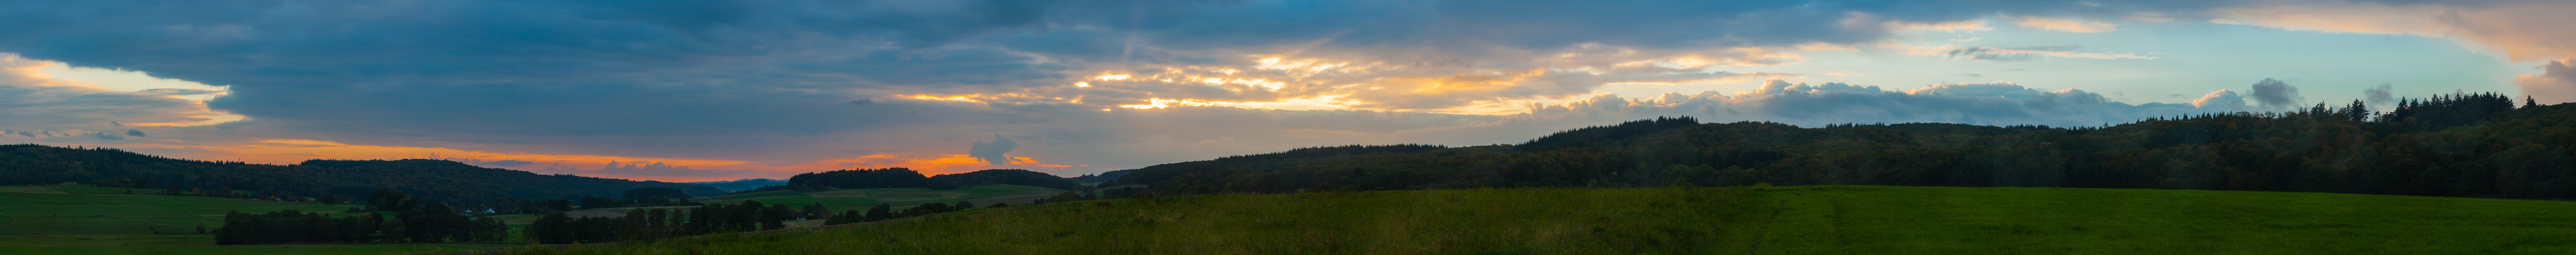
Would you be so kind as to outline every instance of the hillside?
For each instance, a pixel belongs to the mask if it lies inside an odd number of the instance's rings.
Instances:
[[[1087,174],[1075,177],[1065,178],[1069,181],[1086,185],[1117,180],[1126,174],[1131,172],[1135,169],[1126,169],[1124,170],[1117,170],[1104,172],[1096,174]]]
[[[889,188],[843,189],[808,191],[785,190],[749,193],[692,199],[693,202],[710,203],[740,203],[744,201],[758,201],[764,204],[778,204],[783,203],[793,206],[801,206],[820,202],[832,211],[864,210],[879,204],[888,204],[899,209],[927,203],[953,204],[962,200],[981,205],[992,205],[998,203],[1025,205],[1036,199],[1049,197],[1067,190],[1030,186],[996,184],[970,186],[944,190],[936,190],[925,188]]]
[[[729,181],[684,182],[684,183],[715,188],[725,192],[735,192],[756,189],[764,187],[786,185],[785,181],[781,180],[761,178],[754,178]]]
[[[11,184],[53,183],[69,181],[115,186],[241,191],[259,196],[302,197],[336,196],[342,199],[360,198],[377,188],[391,188],[405,193],[421,195],[427,199],[461,205],[487,203],[506,198],[537,200],[576,198],[584,195],[615,196],[626,190],[647,187],[673,187],[699,197],[723,194],[714,188],[693,185],[648,181],[644,182],[566,175],[547,175],[515,170],[479,167],[451,161],[419,159],[396,160],[311,160],[292,165],[275,165],[185,160],[145,155],[114,149],[79,149],[32,145],[0,145],[0,183]]]
[[[2378,114],[2359,104],[2335,109],[2324,105],[2292,112],[2212,114],[2149,119],[2134,123],[2099,127],[1991,126],[1927,123],[1834,125],[1812,129],[1767,122],[1701,123],[1689,118],[1665,118],[1565,131],[1515,145],[1425,149],[1418,146],[1356,146],[1335,150],[1301,150],[1149,166],[1123,176],[1118,183],[1152,184],[1157,193],[1196,194],[1231,192],[1274,193],[1500,187],[1648,187],[1672,185],[1726,186],[1765,183],[1780,185],[1880,185],[1992,187],[2074,187],[2319,192],[2501,198],[2576,199],[2576,128],[2576,104],[2515,106],[2501,95],[2448,95],[2428,100],[2408,100],[2390,113]]]
[[[2576,251],[2560,237],[2576,234],[2576,216],[2557,212],[2570,202],[2318,193],[2069,188],[1975,188],[1874,186],[1802,186],[1766,188],[1685,188],[1597,189],[1549,188],[1441,190],[1253,195],[1224,194],[990,208],[910,220],[765,234],[694,237],[643,244],[577,247],[563,251],[529,251],[533,254],[768,254],[772,253],[1133,254],[2091,254],[2562,254]]]
[[[194,232],[200,225],[210,230],[224,227],[223,215],[231,211],[262,213],[287,210],[324,213],[335,218],[352,216],[342,212],[358,205],[350,204],[321,204],[194,196],[132,195],[126,194],[155,194],[161,190],[78,186],[42,185],[38,186],[0,186],[0,253],[15,254],[72,253],[411,253],[442,250],[491,249],[510,246],[490,244],[340,244],[318,245],[215,245],[214,235]]]

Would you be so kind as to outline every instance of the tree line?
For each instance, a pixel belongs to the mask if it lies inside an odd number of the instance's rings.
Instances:
[[[1319,153],[1262,157],[1240,157],[1149,166],[1124,175],[1119,182],[1151,184],[1154,192],[1172,194],[1231,192],[1263,193],[1501,187],[1623,187],[1689,185],[1859,185],[2067,187],[2288,191],[2471,197],[2559,199],[2576,198],[2576,128],[2576,105],[2543,105],[2490,93],[2402,99],[2385,113],[2359,101],[2339,106],[2324,104],[2281,112],[2238,112],[2150,118],[2134,123],[2088,127],[1998,126],[1928,123],[1882,124],[1840,124],[1809,128],[1769,122],[1701,123],[1689,117],[1661,118],[1564,131],[1522,144],[1341,154]]]
[[[901,210],[894,210],[891,203],[882,203],[865,211],[851,210],[832,212],[819,202],[792,208],[786,204],[765,204],[755,200],[731,204],[707,204],[692,208],[649,208],[625,211],[622,217],[577,217],[562,213],[553,213],[539,218],[522,231],[533,242],[552,244],[613,242],[618,241],[644,241],[686,236],[784,229],[786,221],[821,219],[826,226],[877,221],[959,211],[978,207],[967,200],[954,203],[928,203]],[[997,204],[990,207],[1007,207],[1007,204]]]
[[[392,160],[310,160],[290,165],[251,164],[240,162],[186,160],[139,154],[110,148],[69,148],[30,144],[0,145],[0,184],[84,182],[110,187],[157,188],[177,194],[307,201],[340,200],[365,196],[376,189],[392,189],[412,194],[419,194],[460,207],[503,207],[498,202],[506,198],[527,199],[568,199],[586,195],[607,196],[623,191],[647,187],[673,188],[687,194],[702,196],[723,194],[714,188],[685,184],[540,174],[514,170],[482,167],[444,160],[420,159]]]
[[[1054,175],[1019,169],[997,169],[931,176],[925,176],[914,170],[899,168],[841,170],[795,175],[788,180],[788,185],[766,187],[734,193],[736,194],[784,190],[810,191],[840,189],[879,188],[928,188],[936,190],[944,190],[967,186],[980,185],[1003,184],[1033,186],[1069,190],[1082,188],[1081,184]]]
[[[505,240],[508,227],[501,221],[488,217],[466,217],[443,202],[425,202],[412,196],[387,189],[379,189],[371,194],[366,209],[370,211],[396,211],[395,217],[374,213],[359,213],[353,216],[336,217],[320,212],[309,213],[290,210],[254,214],[230,210],[224,218],[224,226],[213,232],[218,245],[302,242],[497,242]]]

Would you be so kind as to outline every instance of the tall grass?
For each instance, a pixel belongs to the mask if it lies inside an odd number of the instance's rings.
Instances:
[[[978,210],[848,227],[755,234],[718,235],[609,246],[578,246],[524,251],[531,254],[1599,254],[1699,254],[1743,251],[1757,223],[1736,212],[1749,197],[1745,189],[1713,188],[1595,189],[1540,188],[1250,195],[1238,194],[1074,202]]]

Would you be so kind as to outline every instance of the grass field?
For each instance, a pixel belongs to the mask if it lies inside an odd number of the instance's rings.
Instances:
[[[222,221],[219,217],[197,216],[185,216],[183,217],[123,217],[122,219],[141,221],[192,228],[201,224],[210,230],[222,226]]]
[[[52,235],[102,235],[125,234],[150,234],[155,232],[168,234],[193,233],[193,228],[184,228],[139,222],[113,217],[0,217],[0,228],[14,232],[37,233]],[[0,236],[0,239],[12,239],[23,235]]]
[[[208,197],[141,195],[126,195],[123,188],[49,186],[0,186],[0,214],[9,217],[0,217],[0,254],[276,254],[280,253],[401,254],[443,251],[494,249],[519,246],[511,244],[306,244],[284,245],[213,245],[212,234],[194,234],[199,224],[211,229],[223,227],[219,216],[228,211],[260,213],[289,209],[310,212],[339,212],[358,205],[294,203]],[[135,194],[155,194],[158,190],[135,189]]]
[[[86,235],[74,236],[52,235],[28,235],[0,240],[0,254],[411,254],[458,251],[498,249],[525,246],[514,244],[385,244],[381,243],[347,244],[240,245],[212,245],[212,235],[146,235]]]
[[[126,204],[119,200],[95,198],[105,196],[91,196],[62,193],[0,193],[0,205],[121,205]]]
[[[57,185],[53,186],[41,186],[43,187],[76,194],[143,194],[143,195],[156,194],[162,190],[156,189],[122,188],[85,186],[66,186]]]
[[[2315,193],[2051,188],[1966,188],[1855,186],[1776,187],[1760,193],[1781,213],[1762,248],[1766,251],[1794,254],[1845,253],[1983,254],[2004,253],[2043,254],[2081,253],[2098,254],[2137,253],[2194,254],[2576,254],[2576,228],[2576,202]]]
[[[977,210],[873,224],[761,234],[691,237],[651,243],[528,251],[537,254],[728,254],[815,253],[898,254],[939,253],[989,254],[1899,254],[2576,254],[2576,202],[2310,193],[2126,189],[1802,186],[1763,188],[1540,189],[1449,190],[1266,195],[1210,195],[1141,200],[1126,199]]]
[[[67,192],[63,192],[58,190],[36,186],[0,186],[0,193],[30,193],[53,194],[67,194]]]
[[[0,205],[0,215],[7,215],[17,217],[51,217],[74,216],[182,216],[180,214],[142,206],[130,205]]]

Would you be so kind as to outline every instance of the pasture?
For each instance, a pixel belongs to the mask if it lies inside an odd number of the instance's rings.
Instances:
[[[701,198],[691,200],[706,203],[740,203],[744,201],[756,201],[766,204],[784,203],[794,207],[820,202],[832,211],[854,210],[866,210],[881,203],[891,204],[898,209],[929,203],[952,203],[967,201],[980,205],[990,205],[996,203],[1027,204],[1035,199],[1049,197],[1064,191],[1050,188],[1016,185],[976,185],[947,190],[935,190],[924,188],[892,188],[846,189],[804,192],[792,191],[772,191]]]

